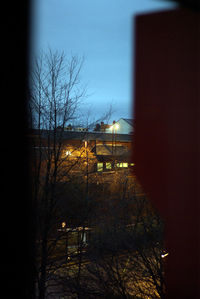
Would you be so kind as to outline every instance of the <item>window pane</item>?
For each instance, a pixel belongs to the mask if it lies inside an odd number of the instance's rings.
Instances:
[[[104,163],[101,162],[97,163],[97,171],[103,171],[103,164]]]
[[[112,164],[110,162],[106,162],[106,169],[112,169]]]
[[[123,163],[117,163],[117,167],[123,167]]]
[[[123,167],[128,167],[128,163],[123,163]]]

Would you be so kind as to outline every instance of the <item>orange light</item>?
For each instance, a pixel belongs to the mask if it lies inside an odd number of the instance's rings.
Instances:
[[[71,155],[71,151],[67,150],[66,153],[67,156]]]
[[[164,254],[162,254],[161,257],[164,258],[170,254],[168,253]]]
[[[62,228],[65,228],[66,226],[66,222],[62,222]]]

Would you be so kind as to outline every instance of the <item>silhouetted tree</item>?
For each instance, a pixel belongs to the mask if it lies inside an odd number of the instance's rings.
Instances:
[[[76,283],[79,284],[83,260],[83,254],[85,243],[85,237],[88,223],[93,206],[88,200],[88,185],[94,171],[93,166],[96,160],[87,141],[87,129],[85,133],[85,141],[73,146],[68,143],[65,139],[65,128],[69,122],[77,120],[79,116],[79,109],[86,94],[85,88],[81,86],[79,75],[83,64],[83,59],[73,56],[67,61],[64,53],[52,52],[50,49],[47,54],[43,54],[37,59],[33,65],[30,77],[30,100],[29,104],[30,112],[30,136],[32,144],[32,186],[34,214],[35,215],[36,255],[37,256],[35,268],[36,273],[37,295],[38,299],[44,299],[54,293],[58,293],[60,286],[58,288],[57,278],[64,273],[66,277],[71,277],[72,273],[76,278]],[[104,114],[108,116],[109,112]]]
[[[61,212],[59,204],[59,199],[63,196],[60,184],[67,180],[70,170],[76,165],[82,163],[85,159],[85,150],[84,146],[79,148],[75,159],[69,162],[68,157],[65,152],[66,145],[63,141],[64,130],[66,123],[74,119],[77,115],[78,106],[85,95],[85,89],[81,86],[79,78],[80,73],[83,63],[83,59],[73,56],[67,61],[64,53],[52,52],[51,50],[46,54],[42,54],[39,58],[35,60],[30,77],[30,108],[31,126],[34,131],[32,138],[33,151],[32,156],[34,206],[35,210],[36,246],[37,255],[36,268],[38,287],[38,297],[41,299],[45,298],[48,280],[53,267],[58,267],[59,262],[54,259],[58,259],[58,255],[54,258],[53,250],[57,240],[55,234],[58,224],[61,220]]]
[[[104,175],[104,180],[95,188],[98,192],[98,196],[91,192],[91,200],[96,203],[92,211],[90,238],[89,238],[85,249],[81,272],[78,283],[74,275],[60,276],[60,285],[64,295],[74,298],[160,298],[164,298],[164,284],[163,261],[162,256],[163,250],[163,224],[160,218],[151,206],[136,180],[136,178],[127,171],[115,171],[109,184],[104,184],[107,180]]]

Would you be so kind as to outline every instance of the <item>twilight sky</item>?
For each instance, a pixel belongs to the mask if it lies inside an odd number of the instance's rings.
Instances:
[[[49,47],[54,50],[64,51],[67,56],[73,54],[81,56],[85,55],[85,62],[82,70],[81,77],[82,82],[88,86],[87,91],[90,95],[85,101],[84,108],[86,113],[89,108],[97,118],[107,109],[111,102],[114,110],[111,121],[120,119],[121,117],[128,118],[132,118],[132,95],[134,86],[132,86],[132,61],[134,52],[133,45],[133,19],[136,14],[141,13],[172,8],[175,5],[166,1],[152,0],[35,0],[33,10],[33,28],[32,51],[35,55],[41,50],[46,51]]]

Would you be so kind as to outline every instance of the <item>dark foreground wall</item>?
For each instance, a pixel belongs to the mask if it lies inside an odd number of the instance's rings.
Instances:
[[[135,96],[135,145],[134,160],[136,164],[136,173],[145,191],[160,212],[166,223],[166,245],[169,255],[166,260],[167,298],[191,298],[195,299],[200,298],[200,181],[199,173],[200,169],[200,80],[200,17],[199,13],[181,9],[171,11],[149,14],[136,17]]]

